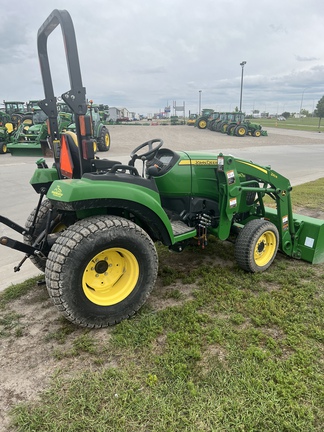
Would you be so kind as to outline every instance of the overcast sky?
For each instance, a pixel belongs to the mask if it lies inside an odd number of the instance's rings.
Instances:
[[[271,113],[298,112],[301,108],[312,111],[324,93],[324,0],[162,0],[149,1],[145,0],[35,0],[13,1],[1,0],[0,100],[27,100],[44,98],[37,52],[37,31],[53,9],[66,9],[72,17],[77,39],[83,82],[89,99],[112,106],[123,107],[141,114],[160,112],[168,105],[185,106],[186,114],[199,112],[199,91],[201,91],[201,108],[213,108],[218,111],[229,111],[239,107],[242,69],[240,63],[244,60],[242,111],[249,113],[254,109]],[[49,49],[55,92],[58,97],[69,88],[61,33],[58,27],[49,38]]]

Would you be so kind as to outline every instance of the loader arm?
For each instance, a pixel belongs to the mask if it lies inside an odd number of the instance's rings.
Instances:
[[[291,194],[292,188],[289,180],[267,166],[258,165],[252,162],[229,156],[218,154],[217,174],[220,202],[220,220],[217,233],[220,239],[228,238],[231,228],[236,222],[236,215],[244,213],[245,219],[237,223],[245,225],[250,219],[261,218],[268,219],[277,227],[279,234],[280,250],[289,256],[312,262],[324,262],[324,221],[304,216],[294,214],[292,210]],[[265,195],[270,196],[276,203],[275,208],[265,207],[263,200]],[[254,193],[256,197],[253,203],[246,203],[246,193]]]

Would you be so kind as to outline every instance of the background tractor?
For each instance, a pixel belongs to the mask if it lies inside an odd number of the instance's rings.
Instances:
[[[91,135],[95,140],[97,149],[102,152],[110,150],[110,144],[111,142],[109,130],[102,120],[99,109],[99,105],[93,104],[93,100],[90,100],[88,106],[87,114],[91,120],[91,126],[92,128]],[[69,125],[68,130],[72,131],[76,131],[76,125],[77,124],[73,123]]]
[[[198,118],[198,114],[191,114],[190,113],[189,118],[187,121],[187,125],[192,126],[194,126],[196,122],[196,121]]]
[[[49,142],[53,151],[54,163],[49,166],[44,159],[37,161],[37,167],[30,182],[40,197],[24,228],[1,215],[0,221],[23,235],[23,241],[1,236],[0,244],[24,252],[25,256],[15,268],[16,272],[28,257],[44,274],[49,295],[60,312],[70,321],[83,327],[100,328],[115,324],[135,314],[145,302],[154,287],[158,271],[158,255],[154,243],[160,242],[172,251],[180,252],[188,245],[206,248],[211,235],[222,241],[229,240],[234,243],[235,258],[238,266],[247,272],[262,272],[267,270],[275,259],[278,250],[288,256],[315,264],[324,262],[324,221],[292,213],[291,192],[292,188],[288,179],[270,168],[229,155],[202,152],[176,151],[164,147],[161,139],[155,138],[135,147],[125,165],[118,161],[95,158],[94,151],[91,120],[87,113],[86,91],[82,82],[73,23],[67,11],[54,10],[38,31],[38,51],[45,96],[39,104],[49,118]],[[71,89],[61,96],[69,106],[75,115],[75,132],[59,133],[57,111],[49,66],[46,40],[59,24],[65,43]],[[266,207],[264,200],[265,196],[274,202],[275,208]]]
[[[200,129],[206,129],[208,124],[208,120],[211,119],[214,112],[214,110],[212,109],[203,109],[201,114],[197,119],[195,125],[197,127]]]

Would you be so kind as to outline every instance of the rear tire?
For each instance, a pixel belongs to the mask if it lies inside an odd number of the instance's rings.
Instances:
[[[261,272],[270,267],[277,253],[279,242],[279,234],[277,228],[273,223],[260,219],[256,219],[248,222],[240,232],[236,240],[235,247],[235,257],[238,264],[241,268],[249,272]]]
[[[206,129],[207,125],[207,120],[203,118],[204,119],[200,119],[197,124],[198,128],[201,129]]]
[[[34,232],[32,236],[24,236],[24,243],[28,245],[32,245],[40,234],[45,230],[48,214],[50,210],[51,204],[49,200],[44,200],[41,204],[37,218],[35,223],[35,227]],[[51,227],[50,232],[55,233],[63,231],[66,227],[66,223],[63,223],[62,218],[58,216],[58,212],[53,208],[51,219],[53,222],[56,218],[56,222]],[[40,270],[45,273],[46,260],[36,256],[31,255],[30,258],[31,262]],[[36,208],[31,212],[26,222],[25,227],[29,230],[32,225],[35,216]]]
[[[247,128],[243,125],[238,125],[235,129],[234,133],[236,136],[240,136],[242,137],[246,135],[247,133]]]
[[[135,314],[146,301],[155,284],[158,268],[158,256],[153,242],[146,232],[132,222],[116,216],[95,216],[77,222],[65,230],[53,246],[48,257],[45,274],[47,287],[49,294],[57,308],[70,321],[83,327],[100,328],[113,325]]]
[[[108,129],[104,126],[101,128],[100,135],[97,142],[99,151],[108,151],[110,148],[110,135]]]
[[[6,143],[2,142],[0,144],[0,154],[4,154],[8,152],[8,149]]]

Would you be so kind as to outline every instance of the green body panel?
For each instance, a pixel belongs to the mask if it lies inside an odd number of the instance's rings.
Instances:
[[[103,181],[97,180],[95,181],[85,178],[79,179],[70,179],[54,181],[47,193],[47,198],[53,201],[58,201],[67,203],[81,201],[90,200],[110,199],[123,200],[128,203],[128,207],[131,212],[132,208],[132,202],[143,205],[151,210],[159,217],[169,233],[172,245],[176,241],[172,229],[171,224],[167,215],[161,206],[160,195],[151,189],[129,183],[114,181]]]
[[[52,167],[54,168],[42,169],[36,169],[31,179],[30,180],[30,184],[34,186],[34,185],[41,184],[46,184],[51,183],[59,179],[58,174],[56,168]]]
[[[217,167],[217,155],[198,152],[176,152],[180,155],[180,159],[176,165],[165,175],[155,179],[158,188],[161,195],[168,197],[186,196],[199,196],[216,200],[218,195],[217,190],[217,181],[215,171]]]

